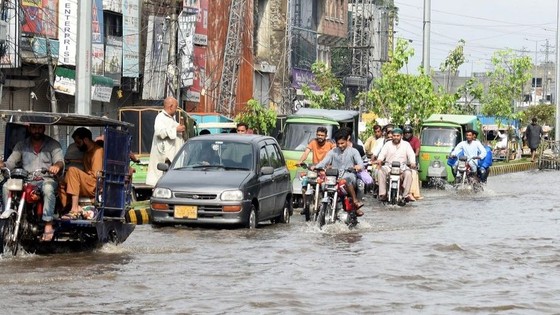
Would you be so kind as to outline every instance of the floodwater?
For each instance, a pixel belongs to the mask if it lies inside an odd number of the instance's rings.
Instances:
[[[303,221],[303,216],[296,214],[289,225],[265,225],[256,230],[227,230],[192,228],[173,228],[153,229],[149,226],[139,226],[126,242],[118,246],[107,246],[94,252],[42,256],[26,254],[0,259],[1,314],[57,313],[62,314],[279,314],[427,313],[432,314],[560,314],[560,195],[558,191],[560,175],[557,171],[531,171],[491,177],[485,191],[475,197],[450,190],[423,190],[424,200],[409,204],[403,208],[390,208],[369,199],[358,229],[349,232],[343,225],[332,226],[323,231]]]

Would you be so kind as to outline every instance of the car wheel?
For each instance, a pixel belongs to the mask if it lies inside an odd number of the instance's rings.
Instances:
[[[291,214],[292,210],[291,207],[291,203],[289,199],[288,198],[285,202],[285,206],[284,204],[282,215],[279,218],[279,222],[285,224],[289,223],[290,221]],[[307,218],[307,213],[306,216]]]
[[[256,208],[254,204],[252,204],[248,215],[247,220],[245,224],[245,227],[251,229],[255,229],[257,226],[258,221],[257,212]]]

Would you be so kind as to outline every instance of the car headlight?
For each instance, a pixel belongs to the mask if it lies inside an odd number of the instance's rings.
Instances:
[[[172,193],[170,189],[166,188],[155,188],[152,194],[153,197],[156,198],[169,199],[172,197]]]
[[[233,190],[231,191],[226,191],[222,192],[220,199],[223,201],[239,201],[243,200],[243,192],[239,190]]]

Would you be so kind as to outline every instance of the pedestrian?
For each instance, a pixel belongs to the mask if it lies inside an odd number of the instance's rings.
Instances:
[[[538,146],[540,145],[541,137],[543,134],[543,130],[541,126],[537,124],[537,117],[532,117],[532,123],[527,126],[525,133],[525,137],[529,148],[531,153],[531,162],[535,162],[535,157]]]
[[[167,97],[163,103],[163,109],[156,117],[154,125],[154,132],[150,154],[150,158],[148,166],[148,171],[146,177],[146,184],[154,186],[162,175],[164,173],[156,168],[158,163],[171,163],[175,155],[183,144],[182,134],[186,129],[184,125],[179,123],[174,119],[178,106],[178,101],[172,97]]]

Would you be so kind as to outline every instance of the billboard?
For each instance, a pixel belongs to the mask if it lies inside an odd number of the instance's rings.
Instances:
[[[140,0],[122,0],[123,10],[123,43],[122,47],[123,53],[122,76],[127,77],[131,77],[138,78],[140,71],[139,67],[140,59],[139,55],[140,45]]]
[[[122,73],[122,38],[112,36],[108,36],[106,41],[105,60],[105,76],[113,79],[114,85],[116,86],[120,86],[120,84]]]
[[[168,56],[170,37],[167,28],[167,24],[164,17],[149,16],[147,32],[148,30],[145,58],[145,62],[143,78],[143,88],[142,99],[149,100],[163,100],[166,87]]]
[[[60,0],[59,4],[59,16],[58,14],[59,23],[62,27],[58,33],[59,45],[59,52],[58,63],[65,65],[76,65],[77,28],[78,6],[77,0]]]
[[[51,38],[57,38],[58,32],[57,16],[58,0],[21,0],[22,20],[22,32],[26,34],[40,35]]]

